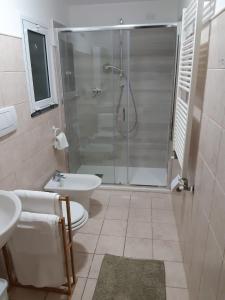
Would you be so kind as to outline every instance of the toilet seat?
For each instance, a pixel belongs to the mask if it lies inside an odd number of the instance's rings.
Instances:
[[[71,222],[71,224],[72,230],[76,230],[80,228],[87,222],[88,218],[88,213],[81,204],[77,203],[78,202],[71,201],[70,204]],[[64,218],[65,216],[65,222],[67,228],[68,226],[68,222],[67,218],[66,205],[65,203],[62,203],[62,211]]]

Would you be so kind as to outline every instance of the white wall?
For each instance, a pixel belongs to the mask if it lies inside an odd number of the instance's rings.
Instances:
[[[20,15],[25,16],[33,19],[43,23],[44,24],[49,25],[50,20],[53,18],[57,21],[61,22],[66,23],[68,19],[67,16],[67,8],[66,1],[62,0],[0,0],[0,33],[15,36],[21,37],[21,26]]]
[[[218,13],[224,9],[225,9],[225,0],[217,0],[216,3],[216,13]]]
[[[176,22],[178,18],[179,10],[179,0],[159,0],[157,1],[141,1],[121,3],[107,4],[83,5],[71,5],[69,9],[69,20],[71,26],[84,26],[107,25],[113,25],[118,24],[121,16],[126,24],[130,24],[162,22]]]

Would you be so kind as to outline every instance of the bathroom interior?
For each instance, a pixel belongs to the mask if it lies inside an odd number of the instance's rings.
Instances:
[[[225,0],[30,0],[4,1],[0,2],[0,300],[167,300],[225,300],[225,295],[225,102]]]

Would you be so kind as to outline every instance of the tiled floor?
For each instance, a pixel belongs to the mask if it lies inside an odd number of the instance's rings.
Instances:
[[[92,197],[90,212],[90,218],[87,224],[77,232],[74,237],[75,247],[75,258],[78,281],[72,300],[91,300],[94,291],[102,260],[105,253],[143,259],[158,259],[165,260],[167,296],[167,300],[188,300],[188,294],[185,275],[182,260],[177,231],[173,214],[170,195],[165,193],[129,192],[110,192],[106,190],[97,190]],[[49,294],[38,292],[20,290],[12,291],[10,300],[63,300],[67,298],[50,293]]]

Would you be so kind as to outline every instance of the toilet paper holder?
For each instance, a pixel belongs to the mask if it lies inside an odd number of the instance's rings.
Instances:
[[[56,128],[55,126],[52,127],[54,134],[54,140],[53,147],[57,150],[62,150],[67,149],[65,148],[69,147],[69,144],[67,138],[65,134],[60,128]]]
[[[54,126],[53,125],[52,129],[54,133],[55,138],[61,131],[61,129]]]

